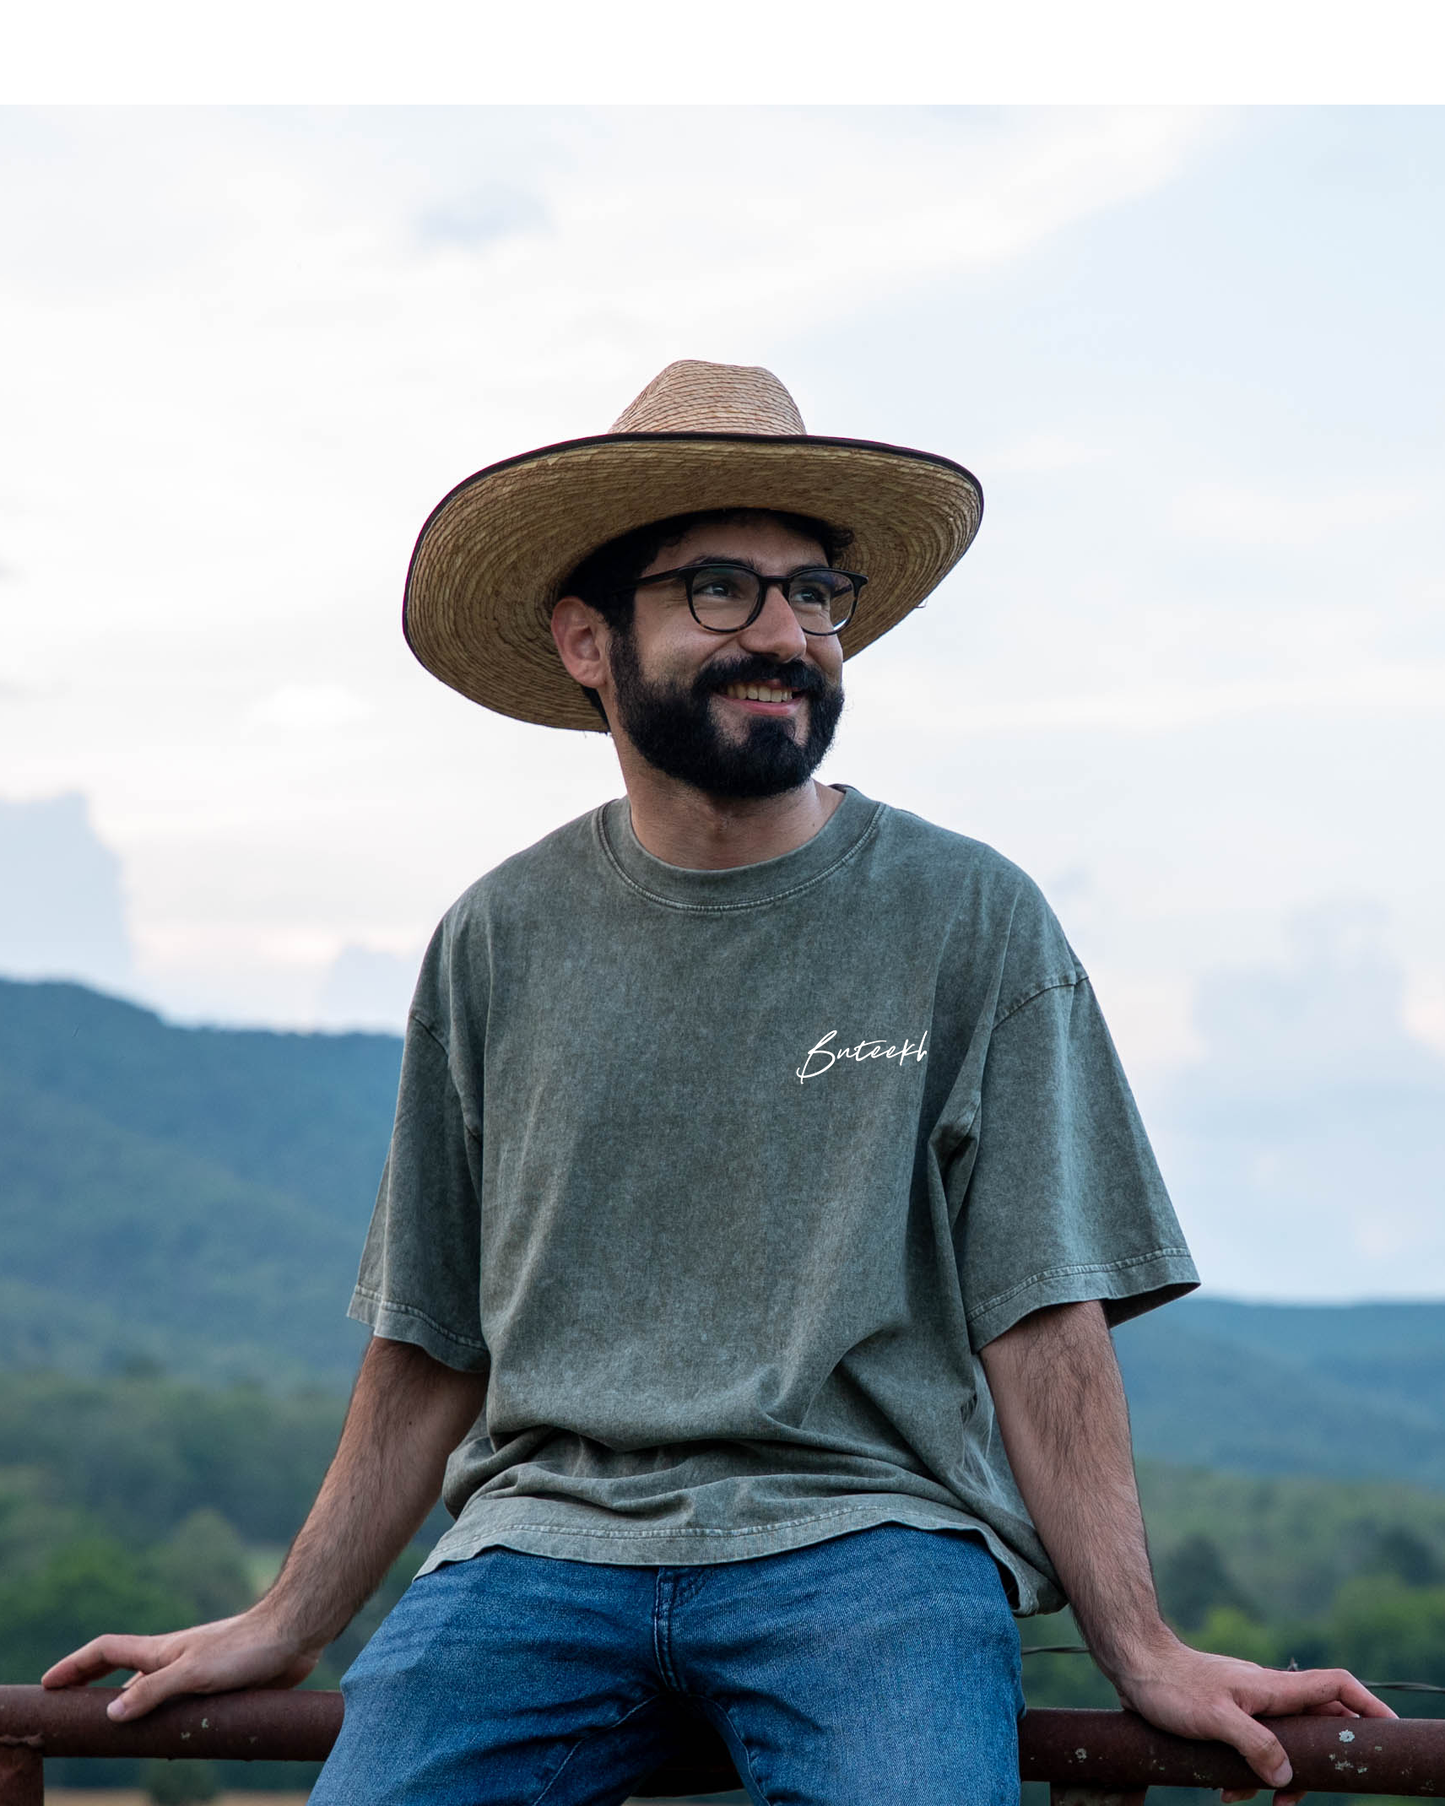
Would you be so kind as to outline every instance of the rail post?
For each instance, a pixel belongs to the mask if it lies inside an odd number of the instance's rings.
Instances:
[[[19,1739],[12,1741],[0,1740],[0,1806],[43,1806],[44,1797],[43,1757],[40,1750],[28,1742]]]

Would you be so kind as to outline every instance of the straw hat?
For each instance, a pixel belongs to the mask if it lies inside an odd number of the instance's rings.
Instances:
[[[550,615],[565,578],[590,552],[623,533],[673,515],[728,507],[802,513],[853,532],[847,563],[870,579],[857,613],[839,636],[846,657],[864,648],[921,603],[969,547],[982,515],[982,490],[968,470],[940,456],[868,441],[809,436],[788,390],[766,369],[683,360],[664,368],[605,434],[551,445],[484,468],[450,491],[425,523],[412,556],[404,596],[403,631],[417,659],[442,681],[482,705],[523,721],[600,731],[600,720],[559,659],[550,632]]]

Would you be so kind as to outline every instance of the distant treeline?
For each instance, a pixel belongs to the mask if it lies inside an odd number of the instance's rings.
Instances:
[[[59,1656],[105,1630],[157,1632],[242,1611],[268,1584],[322,1477],[340,1427],[345,1402],[330,1393],[277,1398],[251,1386],[211,1389],[150,1374],[92,1381],[52,1375],[0,1375],[0,1682],[32,1683]],[[405,1552],[378,1596],[329,1651],[309,1685],[332,1686],[423,1559],[421,1544]],[[291,1764],[221,1764],[217,1778],[229,1786],[305,1786],[315,1768]],[[73,1760],[48,1763],[49,1778],[61,1785],[130,1785],[137,1764]],[[428,1529],[439,1533],[441,1513]]]
[[[211,1389],[153,1374],[88,1381],[51,1375],[0,1375],[0,1681],[32,1681],[60,1654],[105,1629],[161,1630],[242,1609],[265,1586],[314,1495],[338,1434],[344,1405],[332,1394],[279,1397],[250,1386]],[[1241,1476],[1141,1463],[1141,1485],[1164,1606],[1176,1626],[1208,1646],[1270,1663],[1347,1665],[1369,1678],[1445,1682],[1445,1496],[1387,1483]],[[1034,1704],[1113,1704],[1113,1694],[1085,1657],[1041,1656],[1025,1660],[1027,1691]],[[332,1685],[423,1557],[421,1544],[403,1556],[382,1594],[329,1651],[315,1684]],[[1066,1617],[1023,1624],[1024,1644],[1076,1641]],[[1391,1696],[1397,1710],[1443,1715],[1440,1698]],[[248,1781],[295,1785],[294,1769],[246,1770]],[[95,1765],[68,1765],[70,1779],[102,1780]]]
[[[1366,1680],[1445,1684],[1445,1497],[1398,1485],[1336,1482],[1292,1477],[1265,1479],[1141,1462],[1140,1485],[1161,1602],[1173,1626],[1201,1647],[1275,1666],[1344,1666]],[[1024,1660],[1026,1690],[1033,1705],[1114,1705],[1113,1691],[1087,1657],[1038,1655]],[[1078,1642],[1069,1614],[1027,1621],[1020,1626],[1025,1646]],[[1390,1693],[1387,1701],[1403,1716],[1445,1717],[1445,1695]]]

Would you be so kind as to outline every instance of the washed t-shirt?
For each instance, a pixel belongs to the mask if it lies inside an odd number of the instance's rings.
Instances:
[[[673,868],[642,848],[621,799],[565,826],[487,874],[449,910],[427,952],[410,1015],[393,1139],[351,1309],[379,1335],[419,1345],[442,1363],[487,1375],[485,1412],[448,1463],[444,1499],[456,1519],[425,1565],[466,1558],[489,1546],[608,1564],[692,1564],[762,1556],[886,1522],[982,1537],[1022,1613],[1058,1604],[1057,1584],[1007,1464],[976,1351],[1040,1306],[1100,1298],[1116,1322],[1190,1289],[1198,1281],[1089,982],[1035,884],[992,849],[849,790],[819,834],[783,857],[720,872]]]

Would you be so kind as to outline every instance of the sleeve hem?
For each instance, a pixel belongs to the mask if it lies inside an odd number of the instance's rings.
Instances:
[[[455,1334],[416,1308],[385,1299],[358,1285],[346,1311],[349,1317],[369,1326],[374,1335],[390,1340],[406,1342],[418,1347],[443,1364],[462,1371],[486,1373],[489,1363],[485,1342]]]
[[[1054,1305],[1098,1300],[1103,1303],[1110,1327],[1195,1289],[1200,1281],[1186,1248],[1167,1247],[1113,1262],[1056,1267],[986,1301],[968,1315],[970,1342],[975,1353],[1033,1312]]]

